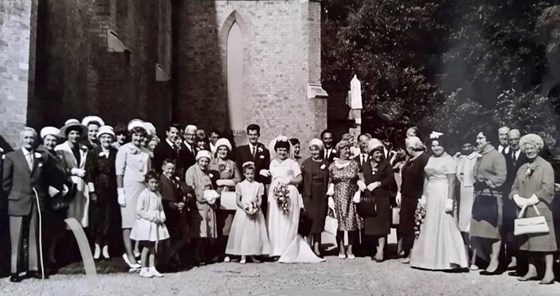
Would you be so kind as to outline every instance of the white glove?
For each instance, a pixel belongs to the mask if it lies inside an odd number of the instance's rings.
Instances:
[[[81,178],[85,176],[85,170],[77,168],[72,168],[70,172],[71,172],[71,175],[81,177]]]
[[[367,189],[371,192],[373,191],[380,186],[380,183],[378,182],[372,182],[374,183],[370,183],[367,187]]]
[[[534,194],[527,200],[527,204],[530,205],[535,205],[539,203],[540,201],[538,197]]]
[[[328,207],[334,211],[335,206],[334,199],[331,197],[329,197],[328,200]]]
[[[53,197],[57,195],[60,191],[57,189],[51,186],[49,186],[48,189],[48,195],[51,197]]]
[[[448,214],[449,213],[453,211],[453,207],[454,203],[453,199],[446,199],[445,206],[445,210]]]
[[[126,207],[126,199],[124,187],[123,189],[122,187],[117,189],[118,191],[118,204],[122,207]]]
[[[333,196],[334,194],[334,186],[331,182],[331,184],[329,184],[328,189],[326,193],[327,196]]]
[[[419,203],[423,208],[426,204],[427,199],[425,195],[422,195],[421,200],[420,198]]]
[[[263,169],[261,169],[259,173],[261,176],[268,177],[270,176],[270,174],[269,170]]]
[[[361,199],[361,191],[358,190],[354,195],[353,200],[354,203],[360,203]]]
[[[401,192],[397,192],[396,198],[396,202],[399,207],[401,205],[402,197]]]
[[[516,204],[519,208],[522,208],[527,205],[527,201],[528,199],[521,197],[517,194],[516,193],[513,197],[513,199]]]
[[[367,188],[366,184],[361,180],[358,180],[357,182],[358,188],[359,186],[360,191],[365,191]]]

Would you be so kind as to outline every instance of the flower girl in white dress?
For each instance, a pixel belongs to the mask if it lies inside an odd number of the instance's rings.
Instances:
[[[260,208],[264,191],[264,187],[262,183],[254,181],[255,173],[255,167],[252,162],[248,162],[243,165],[243,173],[246,179],[236,185],[236,199],[238,208],[233,221],[226,249],[226,254],[233,255],[241,255],[240,264],[246,263],[247,256],[268,255],[271,251],[267,230],[265,218]]]

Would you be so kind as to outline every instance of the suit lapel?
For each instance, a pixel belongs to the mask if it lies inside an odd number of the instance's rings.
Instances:
[[[21,162],[22,162],[24,166],[31,175],[32,171],[29,167],[29,165],[22,150],[23,149],[19,149],[16,155],[17,155],[20,161]]]

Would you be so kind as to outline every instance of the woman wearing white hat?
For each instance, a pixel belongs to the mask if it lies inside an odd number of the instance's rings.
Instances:
[[[215,198],[212,198],[213,185],[211,180],[218,178],[208,168],[211,158],[211,153],[205,149],[197,153],[196,158],[196,163],[189,168],[185,175],[185,182],[194,189],[198,213],[193,213],[192,218],[193,236],[197,239],[195,247],[195,259],[197,264],[205,264],[207,260],[203,253],[214,244],[217,234],[216,211]]]
[[[130,142],[120,147],[116,156],[115,163],[117,182],[118,202],[120,206],[123,234],[123,239],[126,252],[122,257],[130,267],[130,271],[139,271],[141,266],[137,263],[133,252],[132,243],[130,237],[130,231],[136,220],[136,206],[139,194],[145,189],[144,176],[151,168],[151,161],[148,150],[142,145],[147,133],[144,127],[144,122],[135,118],[128,125],[129,136]]]
[[[82,142],[88,149],[92,149],[98,146],[99,144],[97,135],[100,127],[105,125],[104,121],[100,117],[96,116],[87,116],[83,118],[81,123],[87,128],[87,136]]]
[[[115,134],[111,126],[101,126],[97,134],[99,145],[93,149],[89,151],[86,164],[86,177],[90,198],[92,205],[92,215],[91,224],[93,237],[95,245],[94,254],[94,259],[99,259],[102,253],[104,259],[110,259],[108,248],[111,227],[113,227],[119,211],[119,206],[117,202],[117,190],[115,165],[117,150],[111,146],[115,138]]]
[[[67,217],[76,219],[84,228],[89,226],[89,196],[86,183],[84,179],[86,173],[85,166],[88,149],[86,146],[80,144],[80,138],[87,133],[87,127],[83,125],[77,119],[68,119],[60,131],[61,135],[68,140],[54,148],[61,160],[69,179],[75,184],[76,192],[69,202]]]
[[[216,143],[216,157],[211,160],[208,169],[219,172],[220,175],[217,181],[218,193],[225,191],[235,191],[235,186],[242,178],[235,162],[230,159],[232,148],[231,142],[224,138],[219,138]],[[219,255],[222,256],[225,249],[232,224],[235,210],[231,210],[217,209],[217,220],[220,246],[218,246],[219,250]],[[229,257],[225,256],[225,261],[229,262]]]
[[[62,195],[66,176],[62,162],[57,156],[55,148],[60,140],[60,131],[57,127],[46,126],[39,132],[42,140],[42,147],[38,149],[42,150],[46,153],[51,164],[49,167],[49,183],[51,190],[55,192],[45,205],[46,210],[43,217],[44,234],[46,245],[46,255],[47,265],[53,270],[56,264],[55,251],[58,240],[65,232],[65,225],[64,220],[66,217],[67,202]]]

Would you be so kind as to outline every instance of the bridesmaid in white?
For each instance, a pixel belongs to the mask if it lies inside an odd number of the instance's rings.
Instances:
[[[268,230],[271,247],[270,257],[279,257],[278,261],[284,263],[309,263],[320,262],[324,260],[314,254],[309,246],[298,233],[298,228],[300,209],[304,206],[296,186],[302,181],[302,175],[300,167],[294,159],[290,158],[291,145],[287,137],[279,136],[271,142],[271,150],[276,153],[271,153],[274,158],[270,164],[271,184],[268,199]],[[274,189],[284,184],[289,192],[288,210],[284,211],[279,207],[274,194]]]

